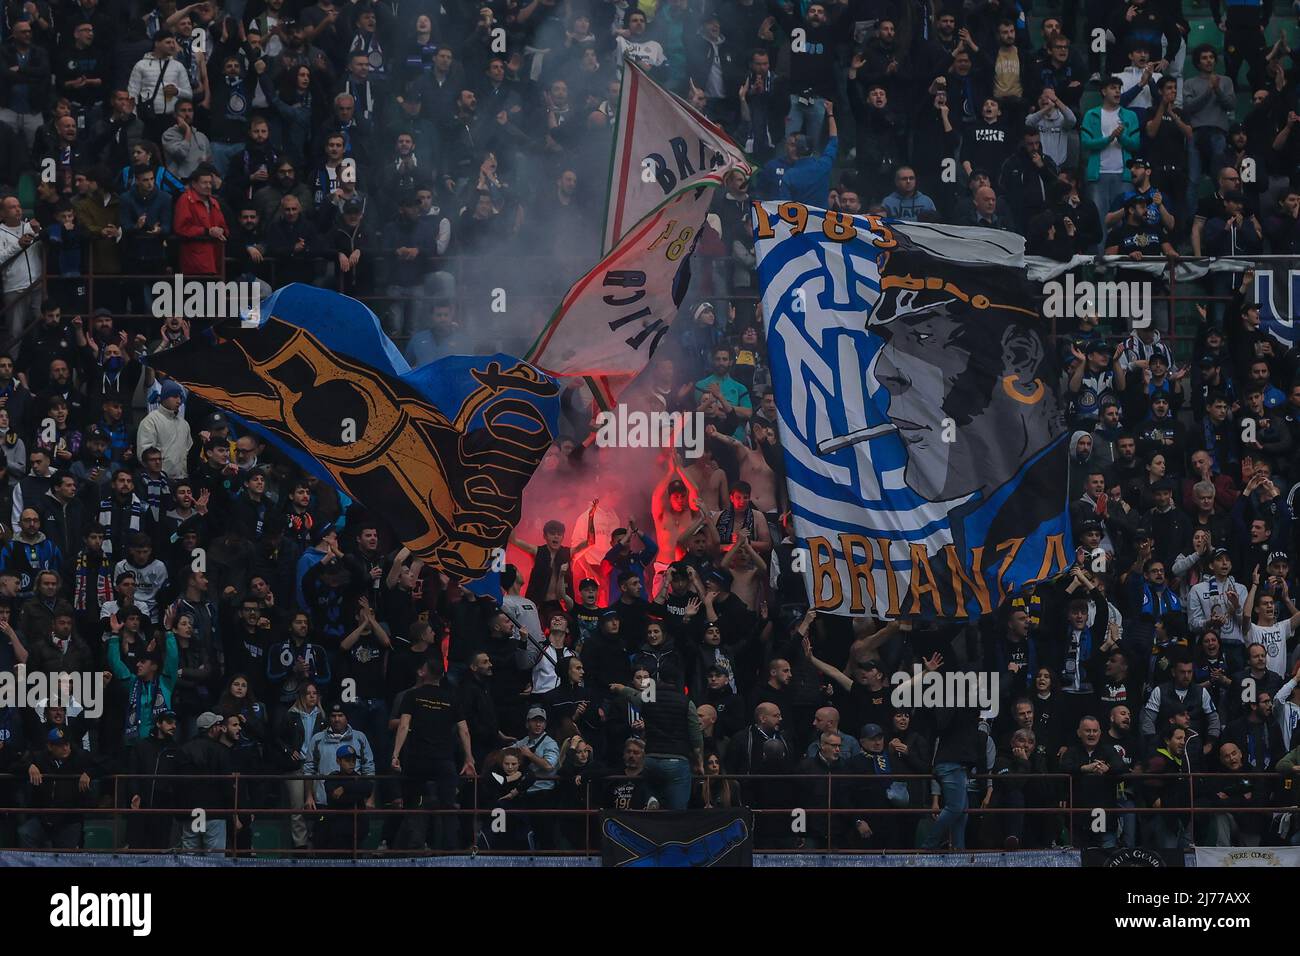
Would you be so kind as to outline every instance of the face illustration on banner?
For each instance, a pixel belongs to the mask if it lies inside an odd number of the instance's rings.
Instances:
[[[929,501],[957,500],[977,492],[987,494],[1011,479],[1025,462],[1049,443],[1055,404],[1045,384],[1045,350],[1040,336],[1026,324],[1031,319],[1027,311],[989,300],[996,292],[973,280],[973,270],[946,264],[942,282],[908,269],[897,252],[882,274],[882,295],[870,320],[870,330],[884,339],[872,371],[889,398],[887,413],[907,453],[906,484]]]

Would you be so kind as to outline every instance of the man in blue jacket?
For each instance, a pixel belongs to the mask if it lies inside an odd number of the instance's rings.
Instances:
[[[346,712],[341,703],[335,703],[330,707],[328,728],[317,732],[311,738],[304,752],[306,759],[302,769],[303,776],[329,776],[339,769],[338,752],[345,745],[350,747],[355,760],[357,773],[364,776],[374,776],[375,764],[371,743],[363,732],[350,726]],[[326,797],[326,782],[322,779],[314,781],[314,788],[309,788],[305,802],[306,809],[313,810],[319,805],[324,806],[329,802]]]
[[[803,134],[788,136],[785,141],[785,153],[768,161],[760,173],[757,195],[761,198],[794,201],[818,207],[826,207],[828,203],[831,173],[838,150],[838,132],[831,101],[825,100],[825,106],[829,135],[828,141],[820,156],[813,156],[807,136]]]

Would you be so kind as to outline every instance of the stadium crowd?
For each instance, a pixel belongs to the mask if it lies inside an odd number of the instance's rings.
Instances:
[[[1215,42],[1196,45],[1178,0],[1111,0],[1034,16],[1016,0],[936,4],[899,0],[382,2],[6,0],[0,60],[0,245],[8,348],[0,357],[0,670],[98,672],[109,682],[104,715],[90,720],[83,705],[0,709],[0,802],[4,845],[76,847],[97,809],[125,810],[127,847],[247,848],[261,810],[279,809],[293,847],[343,853],[369,836],[364,810],[480,808],[479,817],[375,814],[380,844],[391,849],[582,850],[596,839],[581,808],[756,807],[758,847],[932,848],[1292,843],[1300,758],[1294,500],[1300,481],[1300,355],[1262,332],[1249,272],[1211,274],[1193,342],[1081,316],[1058,336],[1070,440],[1069,507],[1079,548],[1073,568],[971,625],[833,618],[809,612],[788,505],[753,267],[751,197],[1018,231],[1034,256],[1295,254],[1300,241],[1300,107],[1286,32],[1269,44],[1270,0],[1211,0]],[[626,400],[648,410],[702,412],[709,427],[702,457],[659,456],[654,487],[628,493],[617,466],[594,476],[588,395],[575,385],[541,480],[568,488],[512,546],[498,602],[413,561],[384,524],[140,360],[201,332],[181,315],[154,316],[152,279],[172,275],[323,283],[369,302],[413,365],[468,351],[527,347],[546,312],[525,306],[494,317],[474,283],[511,281],[496,268],[530,255],[595,263],[623,55],[720,123],[757,162],[753,183],[729,176],[695,252],[702,266],[670,337]],[[996,673],[999,710],[893,706],[891,676],[914,669]],[[620,526],[605,536],[571,516],[599,496],[619,501]],[[513,277],[548,310],[564,271],[532,268]]]

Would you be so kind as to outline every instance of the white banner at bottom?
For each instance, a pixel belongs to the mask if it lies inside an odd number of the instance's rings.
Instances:
[[[1300,847],[1255,847],[1251,848],[1215,847],[1195,847],[1196,867],[1280,867],[1296,868],[1300,867]]]

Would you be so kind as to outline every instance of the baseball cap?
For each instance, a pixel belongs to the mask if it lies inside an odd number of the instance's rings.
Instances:
[[[1290,557],[1285,551],[1275,551],[1269,554],[1268,564],[1272,564],[1278,562],[1290,563]]]
[[[731,587],[733,579],[731,573],[724,569],[718,568],[710,571],[705,580],[707,582],[712,582],[718,584],[723,590],[727,590]]]
[[[155,717],[155,723],[164,720],[169,720],[174,722],[178,720],[176,713],[171,710],[166,710]]]
[[[1094,520],[1087,520],[1082,523],[1080,527],[1080,535],[1092,531],[1101,532],[1104,530],[1101,522]]]
[[[1139,156],[1133,156],[1128,161],[1126,165],[1129,167],[1141,167],[1149,169],[1151,168],[1151,163],[1144,158]]]
[[[98,440],[108,441],[109,437],[103,428],[96,424],[89,427],[84,434],[87,441]]]
[[[546,709],[541,706],[532,706],[527,712],[526,719],[531,720],[538,718],[546,719],[547,715]]]
[[[1127,208],[1140,204],[1145,205],[1149,205],[1149,199],[1142,194],[1134,193],[1124,199],[1123,206]]]
[[[204,429],[209,430],[229,426],[229,422],[225,415],[220,412],[213,412],[204,419]]]
[[[214,712],[208,711],[199,715],[196,722],[197,726],[200,731],[206,731],[215,725],[222,722],[222,718]]]
[[[68,743],[68,738],[66,733],[61,727],[54,727],[49,730],[47,737],[48,742],[53,743]]]
[[[329,714],[345,714],[345,711],[341,703],[335,702],[329,709]]]
[[[599,588],[599,583],[594,579],[589,577],[581,580],[578,586],[580,591],[589,588]]]
[[[869,723],[862,727],[860,737],[869,739],[877,737],[882,737],[884,733],[883,729],[879,724]]]
[[[1103,339],[1093,339],[1088,342],[1087,353],[1097,353],[1110,354],[1111,349]]]
[[[1200,364],[1202,368],[1210,368],[1218,366],[1220,363],[1220,359],[1214,353],[1207,353],[1201,357]]]
[[[336,759],[340,760],[345,759],[357,759],[357,751],[349,744],[346,743],[339,746],[336,751]]]
[[[1210,560],[1212,561],[1222,556],[1230,556],[1229,551],[1222,547],[1213,549],[1210,555]]]
[[[364,204],[359,198],[350,198],[343,205],[342,210],[344,214],[350,214],[362,212],[364,208]]]

